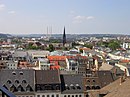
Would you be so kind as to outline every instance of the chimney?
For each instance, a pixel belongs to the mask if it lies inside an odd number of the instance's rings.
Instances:
[[[120,79],[120,86],[122,84],[124,80],[123,81],[123,76],[121,76]]]
[[[125,68],[124,75],[124,79],[126,79],[127,75],[127,70]]]
[[[114,70],[114,75],[116,78],[117,71],[116,67]]]

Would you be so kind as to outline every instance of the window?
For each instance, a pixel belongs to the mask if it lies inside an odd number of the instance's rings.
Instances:
[[[51,85],[45,85],[45,89],[47,90],[51,90],[52,89]]]
[[[68,85],[66,83],[65,85],[65,89],[68,90],[70,89]]]
[[[23,74],[22,70],[21,72],[19,72],[20,75],[24,75]]]
[[[40,95],[37,95],[37,97],[40,97]]]
[[[47,97],[50,97],[48,94]]]
[[[88,86],[86,86],[86,90],[89,90],[92,89]]]
[[[70,95],[67,96],[70,97]]]
[[[59,97],[58,93],[57,95],[56,93],[56,97]]]
[[[64,97],[67,97],[65,94]]]
[[[27,83],[26,80],[23,80],[22,83],[25,84]]]
[[[14,75],[16,75],[16,72],[14,71],[11,73]],[[11,67],[11,69],[12,69],[12,68]]]
[[[54,97],[54,95],[50,96],[53,97]]]
[[[100,89],[100,86],[96,86],[96,89]]]
[[[87,80],[87,82],[90,82],[90,80]]]
[[[92,86],[92,89],[96,89],[95,86]]]
[[[42,95],[42,97],[45,97],[45,95]]]
[[[74,95],[71,96],[74,97]]]
[[[79,95],[79,97],[82,97],[82,95]]]
[[[78,95],[74,96],[77,97],[78,97]]]
[[[11,84],[11,81],[9,80],[6,82],[9,84]]]
[[[75,89],[74,85],[72,84],[70,85],[71,89]]]
[[[19,81],[17,80],[15,80],[15,83],[19,84]]]
[[[95,80],[92,81],[95,82]]]

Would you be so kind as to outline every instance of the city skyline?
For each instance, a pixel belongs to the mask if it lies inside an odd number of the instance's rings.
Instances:
[[[65,25],[66,29],[66,34],[80,34],[78,33],[85,34],[126,34],[130,35],[130,27],[129,29],[130,21],[130,12],[129,14],[130,5],[129,7],[130,1],[128,0],[108,0],[110,1],[104,0],[99,0],[98,2],[95,0],[66,0],[55,0],[55,2],[51,0],[37,0],[39,1],[33,0],[0,0],[0,33],[17,34],[46,34],[47,32],[47,27],[52,27],[52,34],[62,34],[62,32]]]

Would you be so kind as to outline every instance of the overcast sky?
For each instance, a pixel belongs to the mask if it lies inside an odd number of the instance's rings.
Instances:
[[[40,33],[46,34],[47,32],[47,26],[51,29],[52,27],[52,34],[62,34],[63,32],[63,28],[65,25],[66,29],[66,33],[69,34],[78,34],[82,33],[87,34],[101,34],[99,33],[108,34],[129,34],[130,36],[130,0],[0,0],[0,32],[12,34],[42,34]]]

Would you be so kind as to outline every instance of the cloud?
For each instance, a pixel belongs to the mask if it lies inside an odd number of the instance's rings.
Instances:
[[[0,11],[3,11],[5,9],[5,5],[4,4],[0,4]]]
[[[83,16],[79,15],[74,17],[73,18],[73,23],[82,23],[84,21],[91,20],[95,18],[92,16]]]
[[[12,14],[16,14],[16,12],[14,11],[10,11],[7,13]]]

